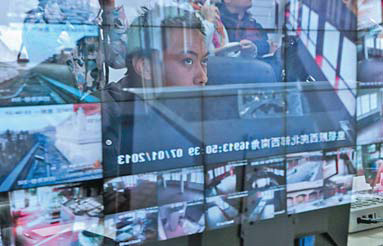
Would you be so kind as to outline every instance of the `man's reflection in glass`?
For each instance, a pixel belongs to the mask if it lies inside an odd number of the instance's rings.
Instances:
[[[126,62],[128,71],[126,76],[117,83],[110,83],[107,88],[109,91],[122,88],[143,87],[180,86],[199,86],[207,84],[207,49],[205,43],[205,35],[203,26],[200,18],[195,15],[195,13],[177,6],[171,6],[161,7],[158,5],[149,10],[144,8],[142,14],[134,20],[128,29],[127,34],[128,45]]]
[[[198,87],[207,84],[207,51],[205,37],[205,30],[201,20],[193,10],[176,5],[169,5],[165,6],[155,5],[152,9],[142,9],[141,15],[131,22],[127,30],[126,60],[127,74],[116,83],[112,82],[108,84],[103,92],[103,111],[103,137],[108,140],[108,144],[104,148],[104,160],[110,164],[109,173],[118,173],[131,174],[143,169],[130,165],[114,165],[117,155],[146,151],[174,146],[179,147],[200,145],[201,129],[199,122],[201,117],[201,97],[176,97],[169,99],[166,93],[152,100],[150,90],[140,90],[140,88],[150,88],[167,87],[166,91],[174,92],[169,87],[183,87],[180,91],[189,90],[191,86]],[[197,158],[187,156],[182,163],[198,163]],[[151,142],[149,147],[148,142],[142,143],[143,138]],[[180,165],[181,161],[177,159],[177,164],[168,165]],[[147,168],[154,168],[154,165],[147,165]]]

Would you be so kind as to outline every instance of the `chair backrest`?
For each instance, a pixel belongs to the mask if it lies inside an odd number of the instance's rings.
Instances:
[[[253,59],[247,59],[239,57],[230,57],[212,56],[209,57],[207,71],[208,69],[208,85],[233,84],[261,83],[276,82],[275,74],[272,67],[267,63],[259,60]]]

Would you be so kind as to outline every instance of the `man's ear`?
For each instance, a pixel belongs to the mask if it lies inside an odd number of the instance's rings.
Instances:
[[[151,69],[150,61],[148,58],[144,57],[139,57],[135,56],[134,58],[133,56],[132,63],[133,67],[136,73],[137,74],[143,79],[147,81],[148,81],[152,80],[152,76]]]

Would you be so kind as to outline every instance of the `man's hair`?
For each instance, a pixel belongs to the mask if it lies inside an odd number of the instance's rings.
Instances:
[[[201,20],[192,9],[181,8],[180,6],[170,6],[162,7],[157,5],[153,8],[149,9],[145,7],[141,8],[141,13],[132,23],[129,27],[127,33],[127,43],[128,41],[127,54],[128,58],[134,55],[149,56],[154,51],[160,51],[167,48],[166,44],[165,35],[166,31],[172,28],[197,29],[205,36],[205,30]]]
[[[157,5],[150,9],[145,7],[141,8],[140,15],[134,19],[127,31],[127,48],[126,63],[128,70],[128,74],[131,76],[135,76],[132,62],[133,56],[146,57],[150,57],[153,53],[155,51],[161,52],[167,48],[166,33],[173,28],[194,29],[200,31],[203,36],[205,36],[205,30],[201,19],[192,8],[187,8],[184,6],[174,5],[176,6],[163,6]]]

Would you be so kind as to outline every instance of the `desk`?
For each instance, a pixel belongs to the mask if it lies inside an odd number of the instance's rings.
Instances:
[[[377,228],[363,231],[349,234],[348,239],[348,246],[362,246],[360,245],[369,246],[379,246],[383,245],[383,227],[379,227],[381,228]]]

